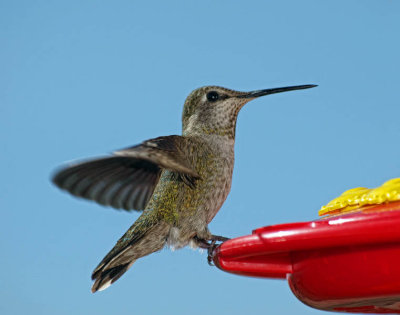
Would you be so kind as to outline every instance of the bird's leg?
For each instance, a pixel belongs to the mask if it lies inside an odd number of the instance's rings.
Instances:
[[[207,259],[209,265],[213,267],[213,263],[212,263],[215,252],[214,254],[215,249],[221,244],[217,244],[217,242],[223,242],[228,240],[230,239],[225,237],[214,235],[210,235],[210,236],[208,240],[201,238],[196,235],[193,239],[196,243],[198,247],[203,249],[207,249],[208,254]]]
[[[208,252],[207,261],[210,266],[214,266],[213,262],[214,254],[215,249],[220,245],[215,243],[217,242],[216,240],[212,240],[209,247],[208,248]]]
[[[215,235],[211,235],[210,240],[211,241],[208,248],[208,255],[207,260],[209,265],[212,266],[213,266],[213,260],[215,253],[215,249],[219,246],[224,242],[228,240],[229,240],[229,238],[221,236]],[[221,244],[217,244],[217,242],[222,242]]]
[[[205,239],[201,238],[196,235],[196,236],[193,237],[193,239],[198,247],[203,249],[207,249],[207,251],[210,246],[210,243]]]
[[[209,265],[213,265],[212,263],[215,249],[221,244],[217,244],[217,242],[224,242],[230,239],[228,238],[217,235],[212,235],[209,231],[207,227],[204,231],[200,231],[200,233],[198,232],[193,238],[194,241],[199,248],[206,249],[208,253],[208,255],[207,260]]]
[[[198,247],[204,249],[209,249],[209,247],[213,245],[217,242],[224,242],[228,240],[229,240],[229,238],[221,236],[215,235],[210,235],[207,239],[199,237],[197,235],[193,237],[193,239]]]
[[[225,237],[216,235],[211,235],[211,236],[210,240],[213,241],[217,241],[224,242],[230,239],[230,238]]]

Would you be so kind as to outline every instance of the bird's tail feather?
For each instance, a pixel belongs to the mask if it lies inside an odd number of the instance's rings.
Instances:
[[[157,220],[151,211],[145,211],[125,234],[121,238],[114,247],[101,262],[94,271],[91,279],[95,281],[92,287],[92,292],[104,290],[121,277],[132,265],[138,258],[145,256],[162,249],[164,247],[169,230],[169,225],[163,221]]]

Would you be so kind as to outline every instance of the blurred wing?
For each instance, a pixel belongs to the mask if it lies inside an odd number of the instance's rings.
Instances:
[[[62,189],[67,191],[76,196],[88,199],[104,205],[119,209],[132,210],[143,210],[149,201],[159,180],[163,168],[171,170],[178,173],[185,183],[192,187],[199,176],[189,165],[186,158],[181,149],[186,139],[179,136],[167,136],[146,141],[139,145],[115,152],[113,156],[86,161],[64,168],[57,172],[53,178],[53,183]]]
[[[53,183],[60,188],[69,192],[73,195],[95,201],[100,204],[113,207],[118,209],[133,210],[143,210],[147,204],[152,194],[161,174],[161,170],[156,164],[138,159],[122,157],[107,157],[83,162],[60,170],[53,178]]]

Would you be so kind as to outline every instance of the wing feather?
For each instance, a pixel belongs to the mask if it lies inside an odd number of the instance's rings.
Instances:
[[[159,180],[162,170],[167,169],[173,171],[187,185],[194,189],[196,180],[200,178],[184,151],[188,140],[180,136],[167,136],[148,140],[139,145],[114,152],[112,156],[85,161],[65,167],[58,171],[52,179],[54,184],[75,196],[91,200],[103,205],[110,206],[117,209],[134,210],[143,210],[149,201]]]

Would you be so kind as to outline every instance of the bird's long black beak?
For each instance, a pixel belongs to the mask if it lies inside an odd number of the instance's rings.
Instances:
[[[309,84],[311,85],[306,85],[292,86],[276,88],[259,90],[253,91],[237,96],[239,98],[255,98],[266,95],[284,92],[296,90],[305,89],[316,87],[319,85],[315,85]]]

